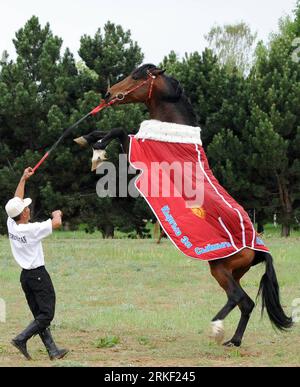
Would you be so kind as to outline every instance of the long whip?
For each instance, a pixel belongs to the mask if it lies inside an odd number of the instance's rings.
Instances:
[[[112,100],[111,102],[107,104],[103,102],[83,117],[71,126],[67,128],[59,138],[53,145],[45,154],[42,158],[36,165],[33,169],[33,172],[37,172],[36,171],[45,161],[50,155],[58,146],[72,131],[75,128],[82,122],[92,115],[96,115],[99,112],[105,108],[109,107],[114,104],[117,100]]]

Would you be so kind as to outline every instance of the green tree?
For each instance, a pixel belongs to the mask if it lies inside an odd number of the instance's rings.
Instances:
[[[299,142],[300,130],[299,123],[300,117],[299,113],[300,93],[300,64],[292,59],[295,48],[293,42],[300,29],[300,8],[298,3],[295,19],[285,18],[280,21],[279,32],[271,37],[268,48],[260,43],[257,50],[257,56],[255,64],[250,76],[251,92],[251,118],[249,122],[250,145],[253,155],[249,159],[259,176],[265,177],[265,181],[269,191],[275,194],[269,204],[278,208],[282,227],[282,236],[289,236],[291,228],[295,223],[295,212],[299,206],[300,184],[300,151]]]
[[[137,42],[132,41],[130,31],[124,31],[122,27],[108,21],[104,27],[104,31],[98,29],[97,33],[92,37],[85,35],[81,38],[81,44],[79,54],[86,65],[90,70],[94,70],[98,75],[98,79],[96,83],[96,90],[103,95],[106,91],[109,82],[114,83],[118,82],[121,78],[126,76],[143,61],[144,56]]]
[[[211,48],[217,57],[221,65],[226,67],[230,71],[236,68],[243,74],[247,74],[252,66],[254,48],[254,44],[257,37],[257,33],[252,33],[250,26],[243,22],[235,24],[229,24],[222,26],[217,25],[213,27],[205,37],[209,44],[209,48]]]
[[[0,77],[0,118],[1,154],[0,166],[1,186],[1,202],[14,193],[10,189],[15,186],[23,168],[29,165],[34,165],[39,159],[45,149],[57,139],[64,125],[68,123],[68,117],[78,95],[76,76],[77,72],[73,58],[67,49],[64,55],[60,56],[62,40],[53,35],[48,24],[43,29],[36,17],[32,17],[23,28],[18,31],[14,40],[15,47],[18,54],[16,62],[6,60],[2,65]],[[71,159],[68,150],[60,148],[61,158],[57,158],[45,169],[43,173],[33,178],[33,182],[30,186],[30,194],[33,199],[33,214],[40,212],[41,205],[38,193],[40,188],[47,183],[52,170],[63,170],[66,159]]]

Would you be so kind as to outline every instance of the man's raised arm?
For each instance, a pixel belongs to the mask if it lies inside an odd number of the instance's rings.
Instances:
[[[27,168],[24,172],[17,187],[15,194],[15,197],[18,197],[23,200],[24,199],[25,187],[26,182],[34,173],[33,169],[31,168]]]

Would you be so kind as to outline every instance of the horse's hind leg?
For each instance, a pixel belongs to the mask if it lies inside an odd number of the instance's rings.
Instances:
[[[249,321],[252,312],[255,306],[255,304],[253,301],[241,287],[239,283],[239,279],[237,279],[237,282],[240,289],[243,294],[243,296],[238,304],[238,306],[241,312],[241,317],[236,331],[232,339],[228,342],[223,345],[230,347],[234,346],[237,347],[241,346],[242,340]]]
[[[218,342],[223,338],[224,334],[223,321],[232,310],[238,305],[242,314],[235,334],[231,340],[224,344],[228,346],[240,346],[252,311],[255,305],[249,296],[245,292],[240,285],[240,279],[250,270],[255,258],[255,252],[249,249],[245,249],[240,252],[227,259],[210,262],[211,273],[226,292],[228,297],[228,302],[212,321],[213,335]]]
[[[227,269],[223,264],[219,262],[215,263],[210,263],[211,272],[214,277],[222,288],[224,289],[226,293],[228,298],[228,302],[214,318],[212,321],[212,336],[220,345],[223,340],[224,336],[224,326],[223,321],[235,307],[241,303],[244,297],[244,293],[240,287],[236,282],[230,270]]]

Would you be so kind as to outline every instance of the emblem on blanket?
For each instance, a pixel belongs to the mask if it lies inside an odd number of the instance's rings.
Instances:
[[[203,219],[205,219],[206,215],[206,212],[204,208],[202,207],[200,208],[193,208],[191,209],[194,214],[195,215],[200,218]]]

